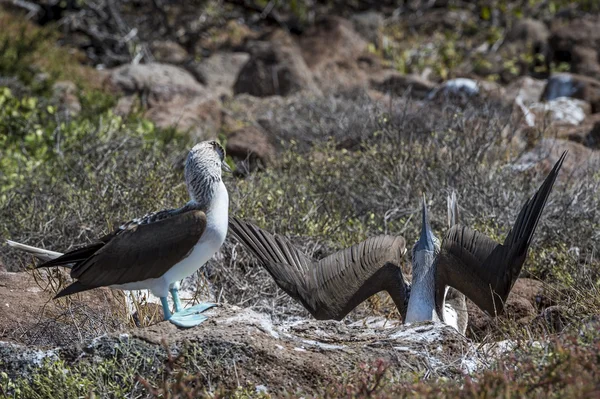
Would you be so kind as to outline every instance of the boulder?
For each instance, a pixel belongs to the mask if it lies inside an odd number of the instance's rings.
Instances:
[[[568,97],[580,99],[586,101],[591,104],[592,112],[600,112],[600,80],[581,75],[568,73],[558,73],[552,75],[548,80],[547,84],[541,96],[541,100],[546,101],[552,100],[561,97]]]
[[[197,141],[205,140],[216,137],[221,124],[221,104],[217,97],[211,93],[207,92],[200,95],[190,97],[186,96],[176,96],[167,102],[150,102],[150,108],[145,112],[144,116],[154,122],[157,127],[164,128],[168,128],[173,127],[180,131],[187,133]]]
[[[269,163],[275,155],[276,150],[267,133],[260,127],[251,125],[243,127],[234,131],[227,136],[226,150],[227,154],[245,163],[243,168],[249,171],[255,168],[260,164],[265,165]]]
[[[155,101],[160,102],[169,101],[175,96],[193,96],[205,91],[204,87],[188,72],[181,68],[176,66],[166,64],[154,63],[149,64],[125,65],[112,69],[107,79],[107,84],[111,87],[125,94],[141,94],[150,95]]]
[[[182,46],[177,43],[173,41],[167,40],[157,40],[151,42],[150,49],[152,54],[157,62],[169,64],[180,64],[186,61],[190,57],[187,51]]]
[[[381,47],[382,41],[382,34],[385,20],[384,15],[379,12],[370,10],[368,11],[357,13],[351,16],[350,20],[353,24],[353,28],[367,41],[373,44],[377,47]]]
[[[530,113],[534,115],[535,125],[539,126],[560,125],[571,125],[576,126],[582,123],[591,112],[591,107],[589,103],[585,101],[573,98],[563,97],[559,97],[549,101],[532,103],[527,107]]]
[[[558,63],[565,62],[570,64],[572,72],[600,79],[600,69],[598,53],[600,46],[600,15],[595,15],[591,14],[569,20],[555,19],[551,26],[551,34],[549,39],[549,43],[553,54],[553,61]]]
[[[220,102],[215,94],[207,89],[193,77],[190,73],[183,69],[172,65],[154,63],[150,64],[127,65],[116,68],[112,71],[107,80],[108,84],[120,92],[126,95],[117,105],[115,112],[119,114],[128,114],[135,101],[135,96],[140,96],[147,107],[144,116],[154,122],[158,127],[165,128],[174,127],[189,134],[196,140],[203,140],[215,137],[221,123]]]
[[[589,148],[573,141],[550,138],[546,138],[539,141],[532,149],[525,153],[517,160],[513,166],[516,170],[523,171],[534,168],[544,175],[550,172],[550,171],[565,149],[569,151],[562,167],[559,179],[565,181],[573,179],[582,179],[597,173],[600,167],[600,153],[595,152]]]
[[[530,46],[535,53],[541,53],[546,46],[550,35],[550,31],[543,22],[529,18],[524,18],[516,21],[506,35],[504,43],[513,43],[518,41]]]
[[[598,114],[594,114],[588,117],[578,126],[566,127],[557,127],[554,135],[558,138],[571,140],[584,145],[590,148],[596,149],[600,149],[600,113]]]
[[[529,76],[522,76],[513,81],[505,87],[507,101],[514,102],[518,96],[525,106],[539,101],[546,86],[546,80],[536,79]]]
[[[374,89],[385,93],[389,93],[397,96],[401,96],[408,94],[417,98],[422,99],[426,98],[431,91],[435,88],[435,84],[417,75],[405,75],[393,70],[386,70],[370,79],[370,86]]]
[[[529,325],[538,313],[537,309],[545,306],[549,306],[549,301],[545,292],[543,283],[539,281],[526,278],[519,278],[515,283],[506,301],[504,313],[498,317],[494,318],[486,314],[470,301],[467,301],[468,312],[469,316],[468,325],[468,331],[478,337],[482,337],[492,332],[497,324],[507,319],[515,321],[520,325],[525,326]]]
[[[249,42],[247,48],[250,53],[250,58],[240,70],[233,88],[235,94],[247,93],[254,96],[261,97],[277,95],[285,96],[300,91],[306,90],[319,93],[319,89],[315,83],[311,72],[303,59],[301,51],[291,36],[283,30],[275,30],[266,40]]]
[[[354,29],[351,22],[340,17],[325,17],[307,30],[299,39],[299,45],[306,64],[314,76],[316,83],[325,91],[337,91],[341,89],[346,90],[356,87],[366,87],[368,83],[368,75],[364,68],[368,68],[375,62],[366,59],[362,63],[361,58],[365,57],[368,44]]]
[[[206,86],[213,91],[228,96],[233,96],[233,88],[240,72],[250,58],[249,53],[237,52],[218,52],[213,54],[209,57],[201,61],[195,68],[197,72]]]

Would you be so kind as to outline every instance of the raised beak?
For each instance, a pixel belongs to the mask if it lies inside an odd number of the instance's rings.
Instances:
[[[230,173],[232,173],[232,169],[230,167],[227,163],[227,162],[223,160],[221,164],[223,172],[224,171]]]
[[[428,213],[425,195],[423,195],[422,204],[422,228],[420,237],[416,247],[421,250],[434,251],[433,234],[430,227],[428,217]]]

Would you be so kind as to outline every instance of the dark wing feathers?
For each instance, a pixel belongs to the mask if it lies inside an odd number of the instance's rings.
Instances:
[[[341,319],[359,304],[375,293],[384,290],[389,291],[404,317],[407,295],[407,285],[399,267],[401,258],[405,250],[404,238],[386,236],[374,237],[317,261],[312,260],[293,246],[285,237],[271,234],[238,218],[231,217],[229,227],[231,232],[245,247],[251,251],[284,291],[297,300],[317,319]]]
[[[451,228],[445,238],[437,261],[436,276],[436,302],[439,312],[443,301],[443,292],[448,285],[461,291],[479,307],[493,316],[503,311],[505,301],[521,271],[527,252],[540,217],[566,155],[565,151],[534,196],[525,203],[503,244],[499,244],[488,237],[467,227],[457,225]]]
[[[65,254],[53,261],[44,263],[38,267],[53,266],[76,262],[71,270],[71,277],[78,281],[59,293],[58,297],[97,287],[125,284],[160,277],[174,265],[186,257],[200,238],[206,227],[206,214],[199,210],[190,209],[183,212],[174,213],[170,218],[163,218],[157,221],[140,225],[131,223],[118,230],[105,242],[98,242]]]
[[[284,237],[278,236],[274,236],[251,224],[234,217],[229,219],[229,231],[249,250],[261,261],[261,263],[282,289],[296,300],[303,301],[302,295],[305,291],[305,272],[309,270],[309,266],[312,261],[307,257],[295,249]]]
[[[62,266],[78,262],[83,261],[88,258],[105,245],[105,242],[96,242],[82,248],[77,249],[69,252],[57,258],[38,265],[36,268],[59,266]]]
[[[360,243],[321,259],[315,266],[316,271],[321,273],[312,274],[321,278],[309,280],[309,286],[313,294],[317,293],[335,319],[340,319],[369,297],[381,291],[387,291],[394,301],[403,317],[405,316],[408,295],[407,290],[408,285],[399,267],[402,255],[405,251],[405,242],[402,237],[384,236],[378,236],[369,238]]]
[[[456,313],[457,317],[457,326],[459,332],[464,333],[466,330],[468,322],[468,314],[465,294],[450,286],[447,292],[440,293],[440,295],[445,295],[445,303],[452,307]],[[447,217],[448,227],[451,228],[459,223],[459,211],[457,201],[456,192],[452,191],[451,195],[447,196]],[[439,315],[444,322],[444,312],[442,311]]]

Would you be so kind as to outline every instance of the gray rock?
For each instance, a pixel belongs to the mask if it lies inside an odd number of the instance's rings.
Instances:
[[[569,97],[583,100],[591,104],[592,112],[600,112],[600,80],[581,75],[569,73],[558,73],[552,75],[549,79],[540,100],[546,101],[553,100],[560,97]]]
[[[265,41],[253,41],[247,46],[251,55],[247,63],[241,68],[233,88],[235,94],[246,93],[259,97],[278,95],[286,96],[299,91],[308,90],[316,93],[320,92],[313,79],[312,73],[307,66],[298,47],[291,36],[282,30],[277,30]]]

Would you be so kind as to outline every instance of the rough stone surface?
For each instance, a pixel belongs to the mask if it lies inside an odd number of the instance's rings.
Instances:
[[[549,135],[554,135],[558,138],[571,140],[591,148],[596,149],[600,148],[600,114],[593,114],[588,117],[578,126],[566,127],[558,127]]]
[[[380,47],[382,43],[382,32],[385,20],[384,15],[378,12],[370,10],[352,15],[350,19],[353,24],[354,29],[366,40],[370,43],[374,44],[376,47]]]
[[[251,170],[255,168],[258,163],[265,165],[269,163],[275,155],[276,149],[269,138],[267,133],[259,127],[255,126],[246,126],[232,132],[227,138],[226,151],[228,155],[243,161],[247,161],[247,167]]]
[[[546,86],[546,80],[537,79],[527,76],[523,76],[516,79],[508,85],[506,87],[506,96],[508,101],[513,102],[518,96],[525,106],[539,101]]]
[[[550,35],[550,31],[543,22],[529,18],[524,18],[517,21],[508,32],[504,41],[510,42],[519,41],[523,41],[539,49],[547,44],[546,43]]]
[[[302,35],[298,41],[306,64],[313,74],[316,82],[324,91],[344,89],[349,89],[355,87],[366,87],[368,83],[368,75],[359,62],[361,57],[365,54],[368,43],[354,30],[351,21],[338,17],[326,17],[319,21]],[[366,60],[364,67],[368,69],[372,62]]]
[[[220,52],[212,55],[200,63],[196,69],[203,79],[203,81],[211,90],[216,91],[220,94],[224,94],[228,96],[233,95],[233,87],[243,66],[247,63],[250,58],[249,53],[235,52]]]
[[[397,96],[401,96],[408,94],[417,98],[424,99],[435,88],[435,84],[417,75],[405,75],[390,69],[389,71],[385,71],[370,79],[370,84],[372,88],[385,93],[389,93]]]
[[[189,54],[187,52],[182,46],[177,43],[173,41],[165,40],[160,41],[152,41],[150,48],[151,52],[157,62],[173,64],[179,64],[185,62],[189,58]]]
[[[470,301],[467,301],[469,318],[468,326],[468,330],[477,337],[482,337],[491,332],[492,332],[498,322],[502,322],[502,319],[507,318],[515,321],[522,326],[527,326],[538,314],[537,309],[543,306],[548,306],[549,302],[543,283],[539,281],[526,278],[519,278],[515,283],[512,290],[507,299],[505,306],[504,316],[500,319],[493,318],[482,311]]]
[[[600,79],[600,68],[598,54],[600,47],[600,16],[596,15],[588,15],[580,18],[575,18],[571,20],[555,19],[552,24],[551,29],[551,34],[549,41],[553,54],[553,60],[558,63],[563,62],[569,63],[573,72],[584,75],[588,75],[595,78]]]
[[[207,92],[206,94],[191,97],[185,96],[175,96],[168,102],[154,102],[144,115],[153,121],[158,127],[165,128],[174,127],[183,132],[186,132],[197,141],[209,139],[215,137],[221,124],[221,102],[211,93]]]
[[[585,101],[573,98],[563,97],[559,97],[546,102],[533,103],[528,106],[528,110],[535,116],[535,125],[542,125],[557,124],[564,125],[578,125],[582,123],[591,112],[591,107],[589,103]]]
[[[233,88],[234,94],[246,93],[260,97],[279,95],[285,96],[299,91],[306,90],[319,93],[319,89],[315,83],[311,72],[308,68],[297,45],[291,36],[282,30],[276,30],[266,40],[250,42],[247,47],[250,53],[250,60],[241,68]]]
[[[170,101],[174,95],[180,95],[193,96],[204,91],[204,87],[188,72],[181,68],[172,65],[156,63],[149,64],[125,65],[112,70],[107,80],[108,84],[126,94],[146,94],[150,95],[157,101]]]
[[[457,78],[445,81],[429,93],[428,98],[431,99],[440,99],[453,98],[463,100],[467,100],[476,97],[483,97],[492,99],[503,100],[505,99],[505,92],[503,87],[496,83],[482,80],[478,80],[467,78]]]
[[[579,179],[589,177],[598,172],[600,165],[600,153],[595,152],[591,149],[573,141],[557,139],[547,138],[542,140],[533,148],[524,154],[517,160],[513,166],[515,169],[523,171],[534,168],[544,174],[549,173],[555,163],[557,162],[563,151],[568,150],[568,155],[564,162],[558,179],[566,181],[575,178]]]
[[[107,83],[127,96],[118,102],[115,112],[122,115],[129,113],[135,99],[132,95],[140,96],[142,104],[148,107],[145,116],[155,123],[158,127],[165,128],[174,127],[181,131],[189,133],[195,140],[203,140],[215,137],[221,124],[220,103],[216,95],[207,89],[194,78],[190,73],[183,69],[172,65],[154,63],[141,65],[127,65],[114,69],[107,80]]]
[[[585,76],[567,73],[558,73],[553,75],[548,79],[547,84],[542,94],[541,99],[547,101],[562,97],[569,97],[584,100],[591,104],[593,113],[600,112],[600,80]]]

